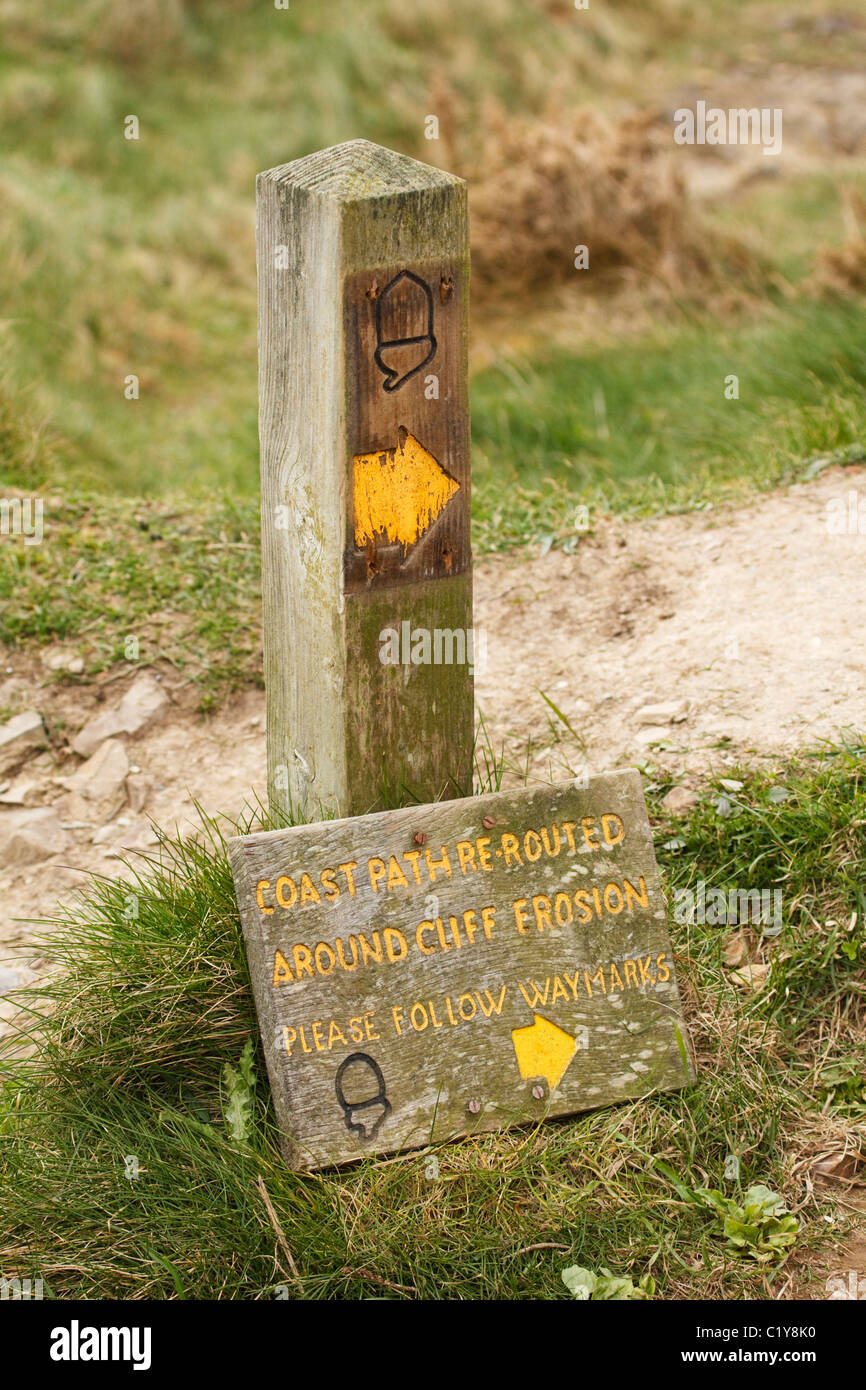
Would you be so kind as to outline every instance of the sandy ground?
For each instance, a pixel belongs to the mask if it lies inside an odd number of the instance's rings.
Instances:
[[[484,558],[475,568],[475,625],[487,633],[487,664],[476,672],[477,702],[495,747],[506,746],[510,783],[522,778],[528,757],[530,781],[632,765],[656,766],[687,785],[697,785],[701,773],[743,760],[772,763],[797,748],[866,724],[866,469],[832,469],[814,481],[769,494],[749,507],[659,518],[648,522],[601,521],[574,553]],[[143,803],[137,812],[123,805],[107,820],[73,812],[62,783],[82,762],[65,744],[95,711],[116,701],[136,673],[120,667],[92,684],[59,683],[32,654],[11,653],[0,673],[0,703],[38,709],[48,725],[64,727],[56,747],[32,756],[21,771],[33,784],[26,806],[56,806],[66,837],[65,849],[37,864],[0,867],[0,941],[26,941],[31,931],[25,919],[44,917],[81,882],[83,869],[120,876],[125,848],[145,850],[155,842],[147,821],[189,833],[198,823],[194,804],[232,819],[264,794],[264,694],[251,689],[206,720],[193,712],[194,694],[169,668],[159,673],[171,703],[156,726],[123,740]],[[842,508],[844,523],[861,500],[863,534],[830,534],[833,508]],[[675,706],[673,719],[647,724],[643,709],[663,702]],[[0,803],[0,821],[19,816],[23,808]],[[558,708],[566,723],[550,709],[541,692]]]
[[[476,627],[487,631],[487,664],[476,676],[478,702],[494,745],[507,744],[512,783],[528,762],[530,780],[637,764],[655,766],[694,787],[707,769],[727,770],[737,759],[772,764],[796,748],[866,725],[866,469],[835,469],[742,507],[638,522],[600,521],[574,552],[483,559],[475,568]],[[154,843],[149,817],[166,830],[190,831],[197,825],[196,800],[210,813],[234,817],[264,794],[264,695],[248,690],[208,720],[193,713],[194,693],[168,668],[157,672],[171,700],[159,723],[135,737],[123,737],[140,809],[120,805],[105,818],[86,818],[61,783],[82,761],[59,739],[26,762],[27,807],[56,806],[66,845],[40,862],[0,868],[0,958],[0,993],[47,968],[34,944],[32,919],[47,916],[84,881],[83,870],[128,877],[120,856],[127,847],[147,851]],[[89,685],[57,683],[38,656],[12,653],[0,670],[0,703],[39,710],[49,727],[61,727],[69,740],[95,711],[117,701],[136,673],[122,668]],[[840,1269],[866,1272],[866,1243],[859,1236],[840,1253]],[[648,725],[640,711],[658,703],[672,704],[671,718]],[[1,803],[5,784],[0,777],[0,822],[20,816],[24,808]],[[0,997],[0,1029],[13,1005]],[[570,728],[547,705],[541,691],[556,705]]]

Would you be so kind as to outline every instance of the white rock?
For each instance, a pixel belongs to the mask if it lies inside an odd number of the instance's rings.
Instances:
[[[53,808],[36,808],[20,811],[0,811],[0,864],[8,866],[40,862],[67,848],[68,837],[60,822],[56,812]]]
[[[670,701],[642,707],[635,716],[638,725],[659,725],[683,722],[687,717],[688,712],[687,705],[683,702]]]
[[[135,734],[154,722],[168,704],[168,698],[164,690],[151,674],[145,672],[140,674],[120,701],[95,715],[71,742],[74,751],[84,757],[90,757],[105,740],[122,733]]]
[[[0,804],[21,806],[32,805],[37,801],[40,788],[40,784],[38,780],[30,776],[27,770],[20,775],[0,793]]]
[[[42,653],[42,662],[49,671],[64,671],[74,674],[81,674],[84,670],[84,660],[74,652],[57,648],[52,648]]]
[[[69,792],[78,796],[98,810],[102,818],[109,819],[126,803],[125,780],[129,771],[129,761],[123,744],[119,739],[111,738],[106,740],[90,758],[78,768],[72,776],[58,779]]]
[[[153,782],[149,777],[141,773],[140,769],[132,768],[126,782],[127,793],[130,809],[135,813],[141,812],[146,806],[153,790]]]
[[[686,814],[694,808],[698,803],[699,798],[697,792],[690,788],[683,785],[679,785],[672,788],[662,800],[661,805],[668,813],[678,816]]]
[[[33,749],[44,746],[47,742],[47,738],[41,717],[35,710],[29,710],[17,715],[0,727],[0,772],[6,772],[21,763]]]
[[[670,742],[670,730],[668,725],[651,725],[638,730],[635,736],[636,741],[643,746],[648,746],[655,743]]]

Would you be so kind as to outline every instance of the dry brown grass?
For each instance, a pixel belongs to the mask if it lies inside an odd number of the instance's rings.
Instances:
[[[746,290],[760,277],[754,255],[734,240],[709,232],[689,202],[684,180],[676,165],[670,133],[653,111],[641,110],[616,119],[589,107],[567,110],[555,99],[542,118],[513,118],[496,105],[488,107],[480,154],[470,170],[473,269],[479,289],[487,295],[561,284],[582,274],[574,268],[575,246],[584,245],[589,249],[588,287],[605,290],[631,284],[678,297],[723,277]],[[443,136],[448,143],[452,126],[444,102]]]

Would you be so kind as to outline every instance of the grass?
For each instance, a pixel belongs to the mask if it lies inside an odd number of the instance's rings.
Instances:
[[[477,555],[525,544],[574,549],[586,525],[611,512],[640,513],[706,507],[802,476],[810,456],[831,453],[856,461],[866,446],[866,308],[833,300],[780,308],[772,315],[713,333],[704,325],[670,331],[668,337],[578,356],[559,351],[528,361],[505,361],[476,375],[473,384],[473,541]],[[208,497],[126,498],[62,489],[53,442],[25,419],[4,408],[0,391],[0,426],[20,464],[0,469],[0,480],[29,491],[45,477],[44,544],[29,546],[9,537],[0,544],[0,640],[10,648],[58,641],[71,646],[85,659],[87,677],[123,659],[127,636],[137,636],[142,661],[168,661],[197,686],[201,707],[210,708],[233,690],[261,680],[258,490],[251,474],[243,491],[212,490]],[[740,399],[724,399],[725,376],[739,376]]]
[[[203,710],[235,689],[261,682],[261,628],[258,502],[218,497],[198,507],[99,497],[70,497],[48,494],[44,511],[45,541],[36,547],[7,541],[0,548],[0,591],[3,595],[0,640],[8,645],[63,643],[85,659],[84,679],[125,659],[126,637],[138,638],[138,659],[150,665],[166,660],[196,685]]]
[[[695,6],[672,0],[577,11],[555,0],[528,7],[516,0],[468,9],[454,0],[436,0],[410,13],[395,0],[366,0],[280,12],[255,0],[188,0],[168,7],[143,0],[87,0],[62,15],[44,13],[25,0],[3,0],[4,49],[0,59],[0,333],[10,411],[31,416],[57,442],[53,479],[81,489],[154,496],[185,488],[197,501],[217,487],[250,496],[256,488],[254,177],[258,170],[359,134],[467,173],[479,165],[494,134],[485,113],[492,100],[520,119],[540,119],[553,90],[573,94],[609,115],[631,102],[651,107],[693,74],[738,61],[742,46],[757,45],[762,62],[841,63],[850,34],[812,35],[809,20],[823,11],[818,0],[801,5],[794,24],[783,0]],[[808,229],[809,245],[798,243],[798,276],[821,239],[842,239],[838,189],[855,175],[832,168],[821,178],[785,178],[783,186],[731,204],[724,225],[737,236],[760,225],[762,248],[789,270],[787,222]],[[581,382],[600,373],[612,425],[619,419],[613,364],[597,364],[592,351],[574,358],[561,387],[579,398]],[[0,478],[29,487],[43,481],[25,441],[6,447],[0,407]],[[521,468],[525,437],[518,431],[510,448],[495,421],[480,430],[479,447],[495,469]],[[646,473],[665,477],[664,457],[639,453],[646,440],[629,426],[621,440]],[[576,478],[606,461],[595,447],[590,396]],[[504,376],[478,382],[482,426]],[[424,120],[431,111],[442,116],[443,142],[424,140]],[[693,406],[696,370],[668,378]],[[140,120],[140,140],[123,139],[124,119],[133,112]],[[575,438],[561,444],[552,431],[553,455],[574,458]],[[139,400],[123,396],[127,376],[139,376]],[[693,345],[688,335],[671,349],[680,362]],[[530,472],[551,467],[531,449]],[[565,251],[575,240],[570,226],[562,228]],[[529,307],[521,286],[516,319]]]
[[[474,521],[481,550],[543,540],[560,543],[575,535],[575,506],[583,502],[594,513],[654,511],[703,507],[724,500],[738,500],[796,475],[811,455],[866,445],[866,310],[861,304],[837,302],[784,305],[755,321],[676,328],[654,338],[579,356],[561,350],[522,361],[504,362],[476,376],[473,382]],[[726,381],[732,374],[738,378],[739,399],[725,398]]]
[[[60,968],[26,999],[32,1056],[7,1043],[0,1120],[0,1183],[5,1197],[0,1270],[42,1278],[51,1297],[271,1298],[283,1291],[307,1298],[553,1298],[566,1296],[560,1270],[575,1263],[635,1279],[651,1271],[661,1298],[772,1298],[814,1261],[838,1213],[830,1196],[803,1186],[811,1155],[848,1144],[861,1150],[866,1101],[828,1086],[827,1078],[865,1061],[866,994],[863,987],[866,747],[855,743],[821,749],[768,775],[741,771],[742,787],[721,801],[711,788],[687,822],[672,826],[660,814],[663,781],[648,786],[661,865],[669,892],[696,883],[782,887],[784,930],[771,939],[750,928],[753,954],[770,962],[769,983],[757,993],[736,986],[722,956],[731,928],[673,924],[673,938],[699,1071],[694,1087],[550,1124],[441,1146],[434,1155],[424,1150],[335,1172],[295,1176],[280,1162],[262,1060],[256,1053],[256,1083],[243,1087],[242,1053],[257,1032],[230,874],[216,823],[195,843],[164,842],[161,867],[143,865],[137,884],[96,881],[89,898],[70,914],[45,949]],[[749,1185],[762,1182],[784,1195],[801,1222],[793,1252],[767,1266],[726,1251],[719,1223],[694,1199],[697,1189],[716,1186],[739,1201]],[[723,1177],[731,1154],[740,1160],[739,1182]]]

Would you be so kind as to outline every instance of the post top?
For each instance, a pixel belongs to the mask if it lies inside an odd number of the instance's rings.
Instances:
[[[464,181],[456,176],[364,139],[354,139],[259,173],[257,181],[304,189],[312,194],[342,202],[352,202],[368,198],[386,197],[402,192],[427,190],[462,185]]]

